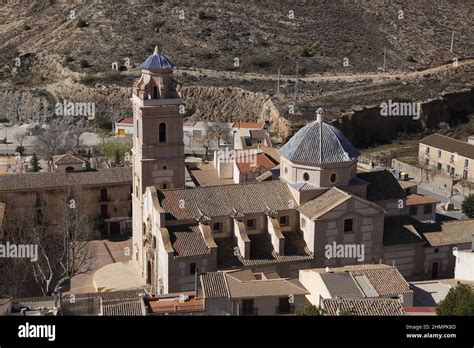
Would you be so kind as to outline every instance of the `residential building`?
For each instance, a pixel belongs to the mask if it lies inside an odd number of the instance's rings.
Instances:
[[[117,137],[132,137],[134,132],[134,127],[133,118],[123,118],[114,123],[114,131]]]
[[[472,232],[472,239],[471,250],[467,249],[468,250],[453,250],[453,254],[456,258],[455,267],[455,278],[470,281],[474,281],[474,232],[470,231]]]
[[[437,204],[441,203],[441,201],[437,199],[431,197],[413,193],[408,195],[407,194],[406,203],[408,210],[408,214],[414,218],[420,221],[436,221],[436,210]]]
[[[373,299],[377,298],[394,299],[399,300],[405,306],[413,306],[413,292],[407,282],[396,268],[392,266],[381,264],[366,264],[364,265],[358,265],[330,268],[331,267],[313,269],[301,270],[299,274],[299,279],[302,285],[307,289],[310,294],[306,296],[310,303],[317,306],[322,306],[324,299]]]
[[[129,233],[131,229],[131,199],[132,171],[130,167],[117,167],[93,171],[65,172],[46,172],[15,174],[0,176],[0,204],[3,208],[5,217],[4,222],[4,231],[8,230],[5,222],[21,221],[26,218],[32,220],[39,219],[43,225],[52,229],[56,228],[71,198],[76,198],[90,222],[100,219],[105,223],[105,232],[111,234],[122,234]]]
[[[200,278],[202,288],[206,314],[211,315],[293,315],[305,308],[305,296],[308,292],[297,279],[293,279],[281,278],[277,273],[273,272],[255,273],[250,270],[234,270],[223,272],[214,272],[202,274]]]
[[[418,157],[420,165],[427,169],[449,175],[452,177],[465,180],[472,182],[474,181],[474,146],[473,142],[465,142],[436,133],[420,140]]]

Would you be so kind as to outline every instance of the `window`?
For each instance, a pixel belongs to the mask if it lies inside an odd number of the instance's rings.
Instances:
[[[164,123],[160,123],[159,128],[159,142],[166,142],[166,124]]]
[[[157,245],[156,241],[156,238],[157,237],[153,236],[153,240],[152,245],[155,250],[156,248],[156,243]]]
[[[349,233],[353,232],[353,219],[345,219],[344,222],[344,231],[345,233]]]
[[[438,150],[438,158],[441,158],[442,156],[442,151],[440,150]]]
[[[430,151],[430,147],[428,145],[425,149],[425,154],[428,155],[429,155]]]
[[[168,186],[166,182],[164,183],[162,183],[161,186],[162,189],[167,189]]]
[[[163,167],[163,170],[166,170],[167,168],[167,166],[165,164]]]
[[[426,166],[430,165],[429,164],[429,159],[425,159],[424,164]]]
[[[279,221],[281,226],[287,226],[289,223],[289,216],[280,216]]]
[[[304,181],[308,181],[310,177],[308,173],[306,171],[303,175],[303,179]]]
[[[425,204],[424,207],[424,214],[431,214],[432,212],[432,205],[430,204]]]
[[[409,209],[409,215],[413,216],[416,215],[417,215],[417,206],[410,206]]]
[[[100,201],[102,202],[106,202],[108,201],[108,197],[107,188],[101,188],[100,191]]]
[[[67,172],[71,172],[75,170],[74,167],[70,166],[66,167],[65,171]]]
[[[257,144],[262,144],[262,140],[260,139],[258,139],[257,142]]]
[[[450,165],[447,165],[446,169],[447,167],[447,173],[450,173],[451,167]]]
[[[463,179],[466,180],[468,176],[468,170],[464,169],[466,170],[463,170]]]
[[[284,171],[285,174],[288,174],[288,168],[289,167],[285,166]]]
[[[438,253],[439,251],[438,247],[437,249],[436,247],[434,250],[434,253]]]
[[[197,271],[196,263],[190,263],[189,271],[191,275],[195,274]]]
[[[221,225],[223,225],[219,222],[215,222],[213,225],[213,231],[216,232],[220,232],[221,230]]]
[[[464,163],[464,167],[467,168],[468,168],[469,161],[467,160],[469,159],[465,159]]]
[[[453,154],[451,154],[450,158],[450,162],[453,163],[454,163],[455,159],[455,155]]]
[[[242,300],[242,306],[240,310],[242,315],[247,316],[252,315],[257,315],[256,308],[254,308],[254,300],[252,299],[244,299],[246,300]]]
[[[442,164],[441,163],[437,163],[437,170],[442,170]]]
[[[255,229],[256,227],[256,220],[254,219],[249,219],[246,224],[247,228],[251,229]]]
[[[337,177],[336,173],[332,173],[334,174],[331,174],[330,179],[331,183],[335,184],[334,183],[336,182],[337,178]]]
[[[158,99],[158,90],[157,86],[153,86],[153,99]]]

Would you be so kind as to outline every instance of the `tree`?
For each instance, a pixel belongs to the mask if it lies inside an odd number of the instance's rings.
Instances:
[[[131,152],[132,146],[132,140],[127,138],[121,139],[113,137],[114,138],[104,139],[102,144],[95,146],[95,152],[100,155],[105,157],[105,160],[108,167],[115,167],[124,163],[125,158],[126,154]]]
[[[474,290],[470,286],[465,284],[461,284],[454,288],[450,289],[445,299],[440,302],[437,306],[436,311],[437,315],[474,315]]]
[[[470,218],[474,218],[474,194],[471,194],[465,198],[461,205],[462,211],[466,216]]]
[[[73,150],[75,145],[75,139],[72,133],[75,127],[67,124],[68,123],[64,120],[57,119],[50,122],[47,128],[41,130],[36,139],[34,144],[36,151],[46,157],[49,163],[51,169],[53,156],[65,154]]]
[[[88,207],[91,202],[87,200],[87,195],[80,190],[74,188],[67,192],[60,198],[47,201],[39,197],[33,207],[24,207],[22,212],[12,222],[18,228],[9,228],[8,233],[9,238],[13,238],[17,244],[32,244],[38,246],[38,257],[35,262],[31,262],[30,275],[37,284],[43,294],[48,295],[58,292],[63,284],[77,275],[89,272],[91,268],[91,241],[97,237],[92,220],[88,214]]]
[[[323,316],[326,312],[324,309],[318,306],[313,305],[309,305],[305,307],[303,311],[298,312],[298,315],[301,316]]]
[[[32,157],[30,161],[30,166],[29,164],[28,171],[31,172],[39,172],[42,168],[39,163],[39,160],[36,153],[37,152],[33,153]]]
[[[227,142],[229,136],[230,128],[228,124],[229,123],[221,122],[213,122],[213,123],[207,126],[206,133],[210,133],[210,138],[214,140],[217,140],[218,147],[220,147],[221,140],[223,140]]]

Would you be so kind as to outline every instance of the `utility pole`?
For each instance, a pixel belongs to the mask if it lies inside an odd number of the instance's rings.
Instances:
[[[277,94],[281,93],[280,92],[280,66],[278,69],[277,85]]]
[[[450,52],[453,53],[454,37],[454,29],[452,32],[451,44],[450,48]]]
[[[298,101],[298,70],[299,64],[297,60],[296,62],[296,71],[295,88],[295,105]]]

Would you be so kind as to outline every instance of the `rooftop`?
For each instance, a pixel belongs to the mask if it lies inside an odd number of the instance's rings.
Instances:
[[[474,145],[469,144],[466,142],[455,139],[450,137],[436,133],[420,140],[420,144],[424,144],[430,146],[447,151],[451,153],[456,153],[461,156],[471,159],[474,159]]]
[[[232,126],[232,128],[238,128],[255,129],[263,129],[264,125],[263,123],[253,122],[235,122]]]
[[[427,204],[436,204],[442,202],[439,200],[431,197],[418,194],[411,194],[407,196],[406,203],[407,206],[411,206]]]
[[[309,293],[297,279],[280,278],[276,273],[254,273],[250,270],[235,270],[237,271],[217,272],[209,273],[201,275],[201,281],[205,298],[221,298],[225,297],[234,298],[249,298],[275,296],[304,295]]]
[[[176,219],[180,220],[193,219],[197,219],[201,216],[201,212],[209,217],[224,216],[230,216],[236,210],[241,213],[245,214],[258,213],[262,212],[268,207],[277,211],[289,209],[289,201],[295,201],[286,184],[279,180],[265,182],[236,184],[216,186],[197,187],[192,189],[179,189],[157,190],[160,203],[166,212],[170,214]],[[186,210],[179,206],[183,199],[186,203]]]
[[[302,128],[280,149],[280,155],[293,162],[309,165],[316,165],[330,163],[335,163],[352,161],[358,157],[359,153],[344,135],[335,127],[324,122],[313,121]]]
[[[133,125],[133,118],[124,118],[120,119],[120,120],[116,122],[116,124],[129,125]]]
[[[162,54],[158,52],[158,47],[155,47],[154,53],[147,58],[144,63],[140,65],[141,70],[142,69],[150,70],[167,69],[172,68],[174,65],[169,59]]]
[[[382,299],[378,298],[372,299],[362,298],[364,299],[356,298],[346,298],[342,299],[322,299],[322,306],[326,311],[328,315],[333,316],[340,315],[340,313],[350,313],[357,316],[402,316],[406,314],[401,302],[397,299]]]
[[[81,164],[85,163],[85,161],[77,157],[70,154],[66,154],[62,155],[59,155],[53,156],[53,164],[56,165],[60,165],[77,164]]]
[[[348,280],[348,276],[334,277],[336,275],[347,274],[353,278],[357,288],[362,290],[357,293],[354,288],[347,292],[351,297],[358,297],[354,294],[358,294],[363,297],[381,296],[379,297],[391,296],[406,293],[411,293],[409,285],[396,268],[385,264],[363,264],[359,265],[354,265],[332,268],[331,267],[328,273],[324,267],[310,270],[319,273],[324,281],[328,280],[333,285],[336,292],[341,290],[337,290],[337,284],[342,284]],[[375,290],[375,294],[371,291],[369,295],[369,290]],[[335,293],[338,297],[344,295]],[[364,278],[358,278],[362,276]]]
[[[321,195],[302,205],[298,209],[301,213],[313,220],[317,219],[341,204],[352,198],[380,211],[384,211],[384,209],[377,205],[371,202],[354,195],[341,190],[335,187],[333,187]]]
[[[361,173],[357,173],[357,177],[362,180],[368,182],[367,193],[367,199],[374,202],[375,201],[402,199],[406,197],[406,194],[404,190],[396,179],[393,174],[386,170],[380,170],[382,171],[377,171]]]
[[[131,167],[115,167],[94,171],[72,172],[49,172],[27,173],[4,175],[0,176],[0,191],[10,191],[21,190],[23,191],[49,189],[56,189],[64,187],[79,186],[91,186],[121,184],[132,184],[132,171]]]

